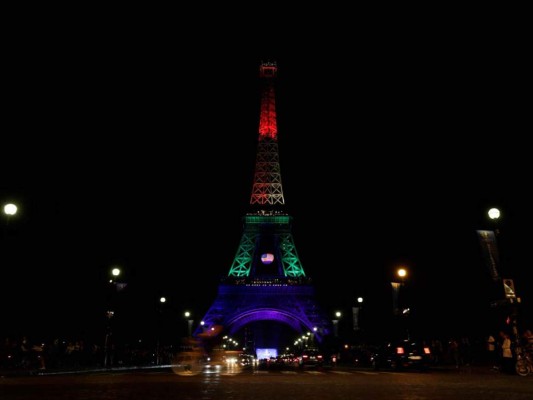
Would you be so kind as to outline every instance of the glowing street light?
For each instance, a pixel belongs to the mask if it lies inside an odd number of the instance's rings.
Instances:
[[[120,275],[121,271],[119,268],[113,268],[111,272],[113,273],[111,274],[115,277],[118,277]]]
[[[334,336],[337,337],[338,337],[338,327],[339,319],[341,318],[342,314],[340,311],[336,311],[334,315],[335,315],[335,319],[332,320],[333,324]]]
[[[400,282],[391,282],[392,287],[393,305],[393,312],[396,316],[400,314],[399,304],[398,302],[400,287],[405,285],[405,278],[406,278],[408,274],[406,268],[402,267],[401,267],[396,270],[396,273],[399,278]]]
[[[15,204],[11,203],[9,203],[3,206],[5,207],[3,208],[4,212],[7,216],[12,216],[16,214],[18,209],[18,208]]]
[[[489,218],[493,220],[496,220],[500,218],[500,210],[497,208],[491,208],[490,210],[489,208],[488,214]]]
[[[4,229],[4,234],[7,238],[8,228],[10,218],[16,214],[18,209],[16,205],[12,203],[4,204],[3,211],[6,216],[6,223]]]
[[[404,268],[400,268],[397,270],[397,274],[400,278],[403,281],[407,275],[407,270]]]
[[[356,302],[357,300],[357,306],[352,307],[353,319],[353,327],[354,331],[358,331],[360,330],[359,323],[360,314],[362,309],[363,301],[363,297],[357,297]]]
[[[189,311],[185,311],[184,315],[187,319],[188,333],[188,337],[191,337],[192,335],[192,331],[193,319],[191,318],[191,314]]]
[[[406,304],[405,299],[401,299],[404,301],[399,302],[400,292],[400,288],[405,285],[405,280],[408,274],[406,267],[401,267],[396,270],[397,275],[401,282],[391,282],[393,290],[392,294],[393,298],[393,314],[400,317],[398,321],[400,328],[405,331],[408,339],[409,337],[409,329],[408,324],[409,322],[406,317],[409,315],[410,311],[409,307],[403,306]],[[400,312],[400,305],[402,305],[402,309]]]
[[[498,222],[498,221],[500,218],[501,214],[499,209],[497,208],[490,208],[487,213],[489,217],[493,222],[494,226],[494,231],[496,235],[499,235]]]
[[[104,343],[104,366],[106,367],[111,366],[112,354],[113,325],[112,320],[114,316],[115,312],[114,310],[116,298],[116,293],[122,290],[126,287],[126,283],[117,281],[118,276],[121,274],[121,269],[117,267],[111,268],[111,274],[113,278],[109,280],[110,286],[110,291],[108,292],[107,303],[107,312],[106,310],[107,322],[106,333]]]
[[[518,347],[520,344],[520,336],[518,330],[518,308],[517,304],[521,302],[520,297],[517,297],[514,287],[514,280],[509,278],[503,278],[504,299],[497,301],[501,305],[505,304],[510,306],[510,316],[508,322],[511,326],[514,338]],[[497,208],[490,208],[487,213],[489,217],[493,222],[495,236],[499,236],[500,232],[498,228],[498,221],[501,216],[500,210]],[[497,276],[496,272],[495,276]]]
[[[161,328],[163,321],[163,306],[166,302],[167,301],[166,297],[162,296],[161,296],[159,300],[159,307],[157,307],[158,314],[157,323],[157,330],[156,353],[156,365],[160,365],[161,361],[161,346],[160,344]]]

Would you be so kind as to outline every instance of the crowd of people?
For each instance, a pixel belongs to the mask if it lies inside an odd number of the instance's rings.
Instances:
[[[146,366],[156,364],[170,364],[176,348],[169,346],[157,346],[141,343],[117,347],[113,346],[106,351],[102,346],[95,344],[88,344],[83,340],[64,340],[56,339],[49,343],[44,343],[32,341],[26,336],[14,337],[6,337],[0,343],[0,370],[41,370],[74,369],[125,366]],[[431,349],[431,355],[434,365],[448,365],[460,368],[472,365],[486,365],[496,371],[515,374],[515,364],[519,351],[529,352],[533,360],[533,332],[527,328],[518,338],[503,330],[488,335],[483,347],[482,340],[475,340],[465,336],[446,340],[435,339],[426,342]],[[359,346],[359,349],[365,349],[367,346]],[[351,358],[344,354],[343,359]]]
[[[120,346],[111,345],[107,352],[103,345],[89,344],[82,339],[70,340],[56,339],[48,343],[31,340],[27,335],[18,337],[6,337],[0,343],[0,371],[26,370],[37,371],[41,370],[80,369],[126,366],[146,366],[158,363],[170,363],[173,349],[169,346],[158,346],[159,358],[156,354],[156,347],[152,344],[138,343]]]
[[[531,355],[533,355],[533,334],[530,329],[526,329],[522,335],[514,340],[509,333],[503,330],[500,330],[497,335],[493,334],[488,335],[486,346],[488,357],[493,369],[499,371],[506,373],[514,373],[517,354],[519,351],[523,351],[527,352]]]

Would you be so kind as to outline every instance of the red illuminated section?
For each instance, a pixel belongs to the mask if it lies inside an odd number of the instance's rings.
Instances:
[[[263,63],[260,67],[260,77],[267,79],[262,95],[259,130],[259,140],[262,140],[266,138],[270,138],[277,141],[277,125],[275,103],[275,93],[272,80],[277,76],[277,67],[275,63]]]

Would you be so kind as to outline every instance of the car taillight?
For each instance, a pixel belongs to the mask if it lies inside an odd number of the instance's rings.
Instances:
[[[397,347],[396,349],[396,353],[399,354],[404,354],[404,348],[402,347]]]
[[[427,354],[431,354],[431,352],[429,347],[424,347],[424,353]]]
[[[322,359],[322,355],[318,355],[317,358]]]
[[[302,358],[308,358],[308,355],[303,355]]]

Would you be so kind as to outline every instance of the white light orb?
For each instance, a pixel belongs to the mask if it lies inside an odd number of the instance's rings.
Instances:
[[[18,209],[16,205],[11,203],[4,205],[4,213],[7,215],[14,215],[16,214]]]
[[[491,208],[488,212],[488,214],[489,218],[494,220],[499,218],[500,216],[500,210],[496,208]]]

